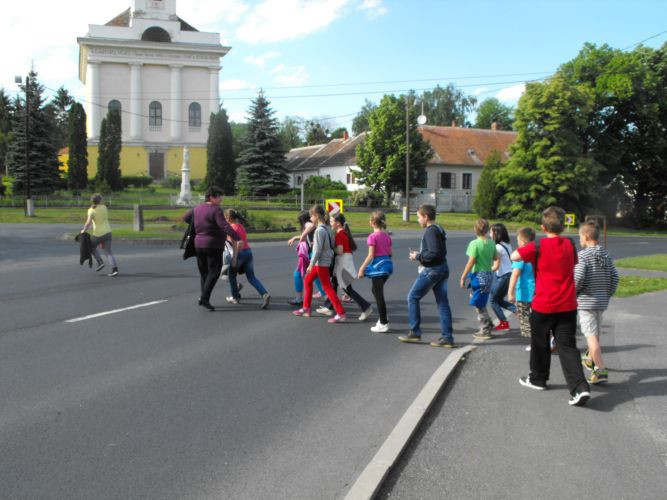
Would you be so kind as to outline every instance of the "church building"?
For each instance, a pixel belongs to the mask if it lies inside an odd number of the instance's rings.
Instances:
[[[77,39],[80,48],[79,77],[86,89],[86,100],[89,164],[89,176],[95,176],[101,122],[109,109],[117,108],[121,111],[122,130],[121,175],[148,175],[157,180],[164,180],[170,175],[180,175],[183,147],[188,146],[190,153],[190,167],[193,179],[203,179],[206,169],[206,146],[210,113],[218,111],[220,59],[231,49],[221,45],[219,33],[201,32],[176,15],[176,0],[133,0],[131,7],[103,25],[89,25],[88,35]]]

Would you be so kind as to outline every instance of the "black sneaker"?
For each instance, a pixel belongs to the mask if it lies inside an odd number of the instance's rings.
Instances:
[[[105,266],[105,264],[103,263],[101,264],[99,264],[95,270],[97,272],[98,272],[104,268]]]
[[[531,382],[529,376],[523,376],[525,377],[520,377],[519,382],[520,380],[520,384],[526,387],[537,390],[542,391],[546,390],[546,386],[542,386],[534,384]]]
[[[118,275],[119,273],[118,268],[114,267],[113,269],[112,267],[112,272],[107,275],[110,277],[114,277]]]
[[[447,340],[442,337],[435,341],[430,343],[430,345],[434,347],[454,348],[457,346],[451,341]]]
[[[409,331],[408,335],[404,336],[399,336],[398,339],[403,342],[413,343],[417,343],[421,342],[421,336],[412,331]]]
[[[584,406],[590,398],[590,392],[586,391],[581,391],[571,396],[568,402],[570,406]]]

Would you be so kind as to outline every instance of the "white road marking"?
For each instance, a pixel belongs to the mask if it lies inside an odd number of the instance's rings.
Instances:
[[[72,319],[66,320],[64,321],[67,322],[72,323],[90,319],[103,316],[117,313],[129,310],[145,307],[162,303],[167,302],[167,299],[166,299],[131,306],[119,309],[112,310],[89,315]]]

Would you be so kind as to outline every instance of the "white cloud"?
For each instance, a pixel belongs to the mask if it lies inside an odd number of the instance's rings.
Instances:
[[[243,16],[247,13],[250,8],[249,3],[241,0],[189,0],[188,2],[182,1],[177,3],[177,12],[180,17],[198,29],[204,28],[209,31],[220,31],[220,23],[238,23]]]
[[[383,4],[383,0],[362,0],[361,4],[357,8],[360,10],[365,11],[368,18],[374,19],[383,15],[387,13],[387,8]]]
[[[295,67],[285,67],[275,79],[277,83],[286,86],[298,86],[304,84],[308,80],[309,76],[304,67],[302,66],[297,66]]]
[[[271,43],[291,39],[299,38],[324,29],[343,14],[346,6],[351,0],[265,0],[253,8],[236,31],[236,35],[239,40],[252,44],[263,43]]]
[[[257,56],[251,55],[244,58],[244,61],[250,64],[257,66],[261,68],[265,67],[267,62],[271,59],[275,58],[281,55],[279,52],[267,52]]]
[[[508,87],[502,89],[496,94],[496,98],[502,102],[507,103],[511,103],[515,104],[519,99],[525,90],[525,83],[518,84]]]
[[[488,87],[480,87],[476,89],[471,93],[475,96],[478,96],[490,90],[489,89]]]
[[[258,87],[254,84],[243,80],[237,79],[228,79],[221,82],[219,87],[221,92],[230,91],[242,90],[249,89],[254,89]]]

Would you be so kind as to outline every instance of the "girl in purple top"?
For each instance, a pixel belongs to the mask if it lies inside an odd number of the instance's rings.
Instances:
[[[199,299],[198,304],[212,311],[216,309],[210,304],[210,296],[221,273],[223,252],[227,235],[239,242],[241,238],[227,222],[220,206],[220,202],[223,194],[222,190],[215,186],[210,186],[206,194],[206,202],[191,209],[184,215],[183,220],[187,223],[194,219],[195,233],[195,247],[200,278],[201,295]],[[235,266],[236,254],[232,260]]]
[[[372,281],[372,291],[378,307],[379,319],[376,325],[370,328],[372,332],[383,333],[389,332],[389,327],[384,292],[384,286],[388,278],[393,273],[393,264],[391,259],[392,251],[392,243],[391,238],[386,230],[386,218],[384,212],[378,210],[371,213],[370,222],[373,232],[368,237],[367,242],[369,249],[368,255],[360,267],[358,273],[358,278],[369,277]]]

